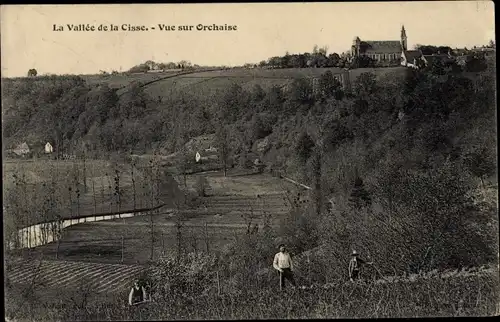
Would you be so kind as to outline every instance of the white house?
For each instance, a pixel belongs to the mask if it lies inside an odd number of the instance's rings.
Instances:
[[[197,163],[204,161],[212,160],[216,160],[218,159],[218,155],[216,153],[212,152],[200,151],[202,152],[196,152],[195,157],[196,164]]]
[[[52,153],[53,151],[53,147],[48,141],[45,146],[45,153]]]

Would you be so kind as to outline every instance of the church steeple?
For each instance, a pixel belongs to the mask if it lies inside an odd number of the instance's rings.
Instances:
[[[407,39],[406,32],[404,26],[405,25],[402,25],[401,34],[401,45],[403,50],[407,50]]]

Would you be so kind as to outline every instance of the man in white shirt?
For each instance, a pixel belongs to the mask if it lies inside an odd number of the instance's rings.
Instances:
[[[293,271],[293,266],[290,254],[287,252],[284,243],[279,246],[280,251],[275,255],[273,263],[273,267],[280,272],[280,284],[284,289],[285,285],[285,279],[289,280],[293,286],[297,286],[294,279],[292,269]]]

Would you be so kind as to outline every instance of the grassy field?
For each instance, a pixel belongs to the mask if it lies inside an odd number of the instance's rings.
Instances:
[[[128,74],[126,73],[110,75],[80,75],[85,80],[87,84],[92,85],[96,85],[104,83],[107,83],[110,88],[121,88],[126,86],[134,82],[138,82],[143,83],[152,81],[160,79],[164,77],[174,75],[180,72],[177,70],[171,71],[167,71],[155,73],[133,73]]]
[[[136,265],[108,264],[68,261],[46,260],[31,260],[15,262],[9,270],[7,275],[8,281],[11,285],[25,285],[30,283],[35,280],[37,284],[47,290],[64,289],[71,289],[83,284],[93,289],[95,293],[115,293],[126,292],[126,290],[131,284],[133,279],[145,271],[145,267]]]
[[[154,82],[145,86],[145,91],[153,97],[166,97],[171,95],[172,91],[189,91],[192,95],[203,96],[209,95],[217,90],[226,88],[232,84],[238,84],[247,89],[252,89],[254,85],[259,84],[265,89],[274,86],[284,86],[294,78],[305,77],[318,77],[327,71],[331,71],[334,74],[342,73],[344,70],[340,68],[308,68],[286,69],[246,69],[240,68],[236,69],[209,71],[203,71],[186,74],[168,78]],[[392,74],[397,76],[402,74],[405,69],[404,67],[392,67],[388,68],[365,68],[350,70],[349,74],[352,82],[363,72],[373,72],[379,77],[383,77]],[[150,76],[143,76],[136,79],[143,84],[156,80]],[[170,75],[156,75],[157,79],[164,78]],[[124,76],[120,84],[127,83]],[[119,90],[119,94],[123,94],[127,89]]]
[[[151,207],[151,199],[148,194],[151,185],[140,168],[135,168],[133,178],[130,165],[102,160],[74,160],[70,161],[48,160],[38,160],[31,162],[3,162],[3,190],[5,207],[13,207],[7,211],[16,212],[15,208],[24,210],[22,220],[24,226],[41,222],[47,220],[42,213],[42,208],[47,206],[43,203],[50,195],[49,190],[53,188],[56,201],[54,206],[50,208],[50,213],[59,215],[63,218],[71,218],[96,214],[145,208]],[[120,204],[115,194],[115,170],[119,170]],[[14,174],[23,179],[16,180]],[[25,194],[26,198],[20,198],[20,194]],[[135,187],[135,203],[134,200],[134,185]]]
[[[290,206],[287,197],[293,197],[296,187],[292,184],[264,174],[246,175],[235,174],[225,177],[219,172],[204,173],[209,185],[206,191],[207,196],[198,198],[195,205],[188,209],[180,210],[184,219],[181,240],[183,250],[189,252],[205,250],[220,250],[228,243],[245,234],[249,223],[252,227],[256,224],[262,229],[265,218],[269,218],[270,224],[275,225],[288,213]],[[153,215],[153,234],[151,230],[151,216],[143,216],[99,222],[74,225],[64,230],[59,251],[59,259],[117,263],[122,259],[122,236],[124,240],[124,263],[146,262],[151,256],[151,238],[153,238],[153,257],[168,253],[172,254],[177,252],[177,230],[170,213],[160,209],[163,213]],[[30,252],[50,258],[56,258],[57,242],[36,248]],[[194,192],[197,178],[203,174],[187,176],[187,188]]]
[[[39,316],[41,320],[144,319],[303,318],[404,317],[491,315],[497,310],[497,270],[485,270],[485,275],[478,272],[408,277],[407,280],[387,279],[383,283],[353,284],[339,281],[310,288],[287,290],[288,297],[281,296],[274,288],[276,277],[271,267],[258,272],[260,284],[255,286],[249,279],[249,287],[235,288],[232,276],[221,276],[221,294],[217,296],[217,283],[210,272],[203,272],[207,276],[199,287],[190,288],[182,294],[155,295],[155,302],[136,310],[126,307],[127,290],[133,279],[145,274],[162,285],[169,285],[170,281],[159,277],[156,270],[147,271],[153,243],[153,259],[176,256],[178,244],[177,230],[169,213],[154,215],[75,225],[65,230],[59,252],[59,260],[55,261],[57,243],[42,246],[30,251],[24,250],[24,260],[11,262],[11,267],[7,268],[9,285],[9,299],[6,305],[8,313],[16,312],[17,316]],[[264,214],[271,213],[274,225],[287,213],[289,205],[285,202],[286,196],[293,197],[296,190],[296,185],[265,175],[247,175],[234,173],[226,178],[219,171],[187,176],[187,187],[193,190],[198,177],[204,175],[208,182],[207,196],[200,199],[196,207],[184,211],[186,219],[181,230],[181,250],[186,253],[206,253],[207,249],[211,253],[224,252],[226,245],[245,236],[249,215],[254,214],[253,222],[261,224]],[[297,282],[304,286],[311,282],[305,277],[309,271],[309,262],[299,255],[296,259]],[[45,259],[37,272],[37,258]],[[27,286],[35,279],[38,283],[30,290]],[[195,306],[199,309],[194,312],[184,308]],[[151,218],[155,224],[151,234]],[[22,304],[23,312],[15,309]]]
[[[76,290],[61,291],[53,299],[44,288],[36,288],[27,295],[11,291],[6,299],[6,314],[9,318],[15,313],[17,319],[29,320],[35,316],[40,320],[165,320],[180,319],[184,320],[229,319],[352,318],[386,318],[488,316],[498,314],[498,274],[487,274],[463,277],[422,279],[412,283],[369,284],[337,283],[328,288],[319,287],[308,289],[287,290],[285,294],[276,290],[275,284],[268,283],[259,288],[249,287],[233,292],[223,289],[222,294],[217,294],[217,285],[214,279],[205,280],[202,293],[200,289],[192,289],[183,294],[167,293],[163,296],[153,297],[154,301],[146,305],[135,307],[126,307],[126,292],[116,293],[114,297],[92,294],[86,299],[83,293],[77,294]]]

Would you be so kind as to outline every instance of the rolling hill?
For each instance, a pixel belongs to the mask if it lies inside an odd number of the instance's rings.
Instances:
[[[155,98],[160,97],[168,97],[172,91],[188,91],[194,95],[201,96],[209,95],[217,90],[226,88],[232,84],[238,84],[245,89],[250,90],[256,85],[260,85],[263,89],[267,89],[273,86],[284,86],[294,79],[303,77],[310,78],[316,78],[328,71],[335,75],[343,72],[344,70],[340,68],[311,68],[277,69],[242,69],[236,69],[205,71],[187,73],[174,75],[153,81],[149,79],[143,82],[146,93]],[[352,83],[362,72],[373,72],[377,77],[394,76],[403,76],[405,67],[393,67],[391,68],[365,68],[349,70],[349,77]],[[117,92],[120,95],[126,91],[126,87]]]

